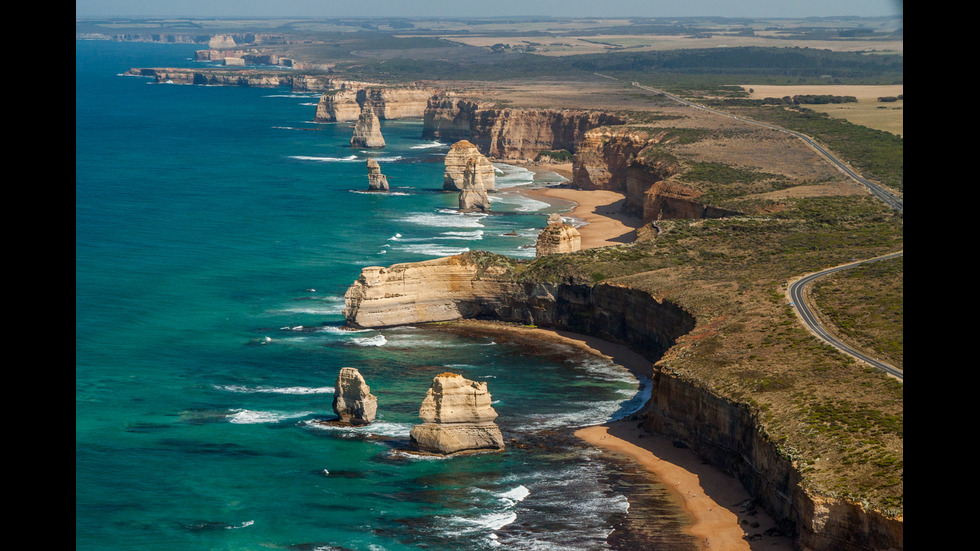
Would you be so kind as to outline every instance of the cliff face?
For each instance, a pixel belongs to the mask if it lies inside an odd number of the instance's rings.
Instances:
[[[476,165],[475,178],[485,190],[490,191],[495,190],[496,171],[491,162],[483,155],[479,151],[475,145],[465,140],[460,140],[451,146],[445,157],[445,165],[443,189],[447,191],[459,191],[463,190],[464,171],[470,159],[475,159]]]
[[[127,75],[153,78],[156,83],[161,83],[260,87],[267,88],[288,87],[295,91],[320,91],[332,88],[335,84],[335,80],[325,77],[296,76],[278,71],[236,70],[203,70],[175,68],[133,68],[126,71]]]
[[[319,101],[314,119],[315,122],[355,121],[362,109],[369,108],[381,119],[386,120],[404,118],[422,118],[429,99],[434,93],[432,89],[414,87],[392,88],[374,86],[366,83],[344,82],[339,91],[333,91],[323,94]]]
[[[540,151],[564,149],[573,152],[587,130],[604,125],[625,123],[623,119],[615,115],[601,112],[572,110],[508,109],[495,108],[486,104],[453,96],[437,96],[430,99],[424,114],[423,138],[429,139],[458,140],[465,139],[475,144],[483,154],[499,159],[524,159],[533,160]]]
[[[423,262],[365,269],[347,292],[344,314],[350,326],[375,327],[472,318],[502,320],[569,330],[624,344],[656,363],[677,340],[697,327],[697,320],[678,305],[658,300],[643,290],[612,284],[518,282],[510,276],[505,264],[468,254]],[[782,455],[748,407],[711,392],[694,381],[677,376],[654,363],[652,396],[641,414],[644,427],[687,444],[709,463],[735,477],[789,534],[795,534],[797,548],[815,551],[858,551],[903,548],[903,522],[866,511],[857,503],[808,493],[792,460]]]
[[[653,132],[628,126],[595,128],[586,132],[573,157],[573,184],[584,189],[597,189],[618,191],[625,194],[624,212],[641,218],[644,224],[659,219],[673,219],[712,218],[731,215],[737,213],[704,205],[700,201],[701,191],[670,179],[681,171],[677,163],[657,157],[656,147],[665,136],[666,131]]]

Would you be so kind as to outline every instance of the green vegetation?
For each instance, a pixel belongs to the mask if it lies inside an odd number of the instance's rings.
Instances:
[[[546,159],[550,160],[552,162],[560,163],[571,162],[573,158],[573,153],[565,149],[561,150],[547,150],[539,152],[534,161],[540,161]]]
[[[829,322],[829,326],[835,328],[847,342],[852,343],[899,368],[903,367],[904,344],[903,329],[903,258],[876,262],[858,267],[822,278],[813,284],[812,299],[821,316]]]

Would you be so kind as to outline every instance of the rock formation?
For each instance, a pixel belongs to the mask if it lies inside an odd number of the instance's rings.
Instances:
[[[314,122],[355,121],[362,109],[369,108],[382,120],[402,118],[421,118],[424,114],[429,99],[435,92],[431,89],[413,86],[401,87],[384,87],[377,84],[355,81],[346,81],[336,85],[335,89],[323,94],[317,106]]]
[[[575,151],[576,144],[582,139],[586,131],[600,126],[624,124],[626,120],[617,115],[594,111],[559,109],[502,109],[480,101],[444,94],[431,97],[424,114],[423,139],[459,140],[465,139],[475,144],[482,153],[492,158],[533,160],[541,150],[561,150]]]
[[[561,216],[556,213],[549,216],[548,224],[539,235],[536,244],[536,258],[551,254],[576,252],[581,249],[581,234],[576,228],[563,222]]]
[[[466,318],[498,320],[565,330],[589,335],[627,346],[653,363],[651,397],[638,417],[646,429],[684,443],[706,461],[737,479],[785,531],[796,534],[797,548],[817,551],[903,548],[903,522],[844,498],[819,495],[807,487],[799,465],[772,439],[756,411],[683,374],[673,372],[663,355],[686,335],[704,330],[705,324],[676,303],[645,290],[622,285],[569,280],[564,282],[521,281],[507,270],[507,260],[486,253],[461,255],[417,263],[365,268],[347,293],[344,313],[350,325],[357,327],[378,327]]]
[[[333,409],[341,421],[357,425],[368,424],[374,420],[377,408],[377,398],[370,393],[370,388],[366,383],[363,377],[356,368],[343,367],[338,375],[335,385],[335,393],[333,403]]]
[[[360,115],[354,129],[353,135],[350,142],[350,147],[369,148],[385,148],[385,142],[380,130],[380,122],[378,118],[370,108],[361,111]]]
[[[492,164],[485,156],[481,154],[476,146],[467,140],[460,140],[452,145],[445,158],[445,167],[443,189],[447,191],[459,191],[463,189],[464,171],[469,159],[476,159],[476,167],[475,178],[486,191],[495,191],[495,169]]]
[[[487,192],[477,174],[478,168],[478,164],[476,159],[472,157],[467,160],[463,175],[462,188],[459,193],[459,210],[462,212],[490,212],[490,202]]]
[[[504,443],[500,428],[493,422],[498,415],[491,405],[491,398],[485,382],[476,382],[465,379],[461,375],[447,372],[436,376],[418,412],[423,423],[412,428],[410,432],[410,445],[418,451],[441,454],[450,454],[465,451],[504,449]]]
[[[381,173],[379,163],[373,159],[367,159],[368,178],[369,186],[367,191],[388,191],[389,187],[386,176]]]

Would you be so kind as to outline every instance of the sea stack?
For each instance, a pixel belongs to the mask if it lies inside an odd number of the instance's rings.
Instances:
[[[435,377],[420,408],[419,415],[423,422],[410,430],[410,444],[416,451],[445,455],[468,451],[498,451],[504,449],[503,437],[499,428],[494,422],[498,414],[491,406],[491,399],[486,383],[470,381],[458,374],[446,372]]]
[[[368,191],[388,191],[389,188],[386,176],[381,173],[379,163],[373,159],[367,159],[368,179],[369,184]]]
[[[469,159],[476,159],[476,166],[475,179],[479,181],[486,191],[495,191],[495,169],[490,161],[478,151],[477,146],[466,140],[460,140],[452,145],[445,158],[444,191],[460,191],[463,187],[464,171]]]
[[[386,144],[380,130],[380,120],[370,107],[365,107],[361,112],[359,117],[355,125],[354,132],[350,142],[350,147],[367,148],[384,148]]]
[[[477,174],[478,166],[478,162],[476,158],[471,157],[467,161],[463,174],[462,188],[459,193],[459,210],[462,212],[483,212],[485,213],[490,211],[490,201],[487,192]]]
[[[554,213],[548,217],[548,224],[539,235],[536,244],[536,258],[552,254],[576,252],[581,249],[581,233],[571,225],[565,224],[560,214]]]
[[[335,385],[335,393],[333,403],[333,409],[340,421],[356,425],[368,424],[374,420],[377,408],[377,398],[370,393],[370,388],[363,377],[356,368],[343,367],[338,375]]]

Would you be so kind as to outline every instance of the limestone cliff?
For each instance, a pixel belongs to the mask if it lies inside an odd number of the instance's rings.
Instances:
[[[587,130],[608,124],[622,124],[627,122],[620,117],[609,113],[595,111],[560,109],[520,109],[498,108],[486,103],[447,94],[434,96],[429,100],[424,114],[423,137],[427,139],[458,140],[465,139],[475,144],[482,153],[492,158],[533,160],[540,151],[565,149],[572,152]]]
[[[366,164],[368,171],[368,183],[369,181],[368,191],[389,191],[389,187],[386,176],[382,174],[378,162],[374,159],[368,159]]]
[[[536,242],[536,257],[545,256],[551,254],[557,254],[574,252],[581,249],[581,234],[577,229],[570,225],[563,222],[560,216],[556,214],[549,218],[549,223],[540,233]]]
[[[345,367],[340,370],[335,383],[335,392],[332,406],[340,421],[357,425],[368,424],[375,419],[377,408],[377,398],[370,392],[370,388],[363,377],[356,368]]]
[[[476,146],[467,140],[460,140],[452,145],[446,155],[443,188],[447,191],[459,191],[463,189],[464,171],[467,165],[468,160],[475,159],[476,163],[474,177],[486,191],[494,191],[495,185],[496,171],[492,164],[485,156],[481,154]]]
[[[681,171],[679,165],[667,156],[661,155],[657,149],[669,132],[626,125],[597,128],[586,132],[573,157],[573,184],[583,189],[602,189],[622,192],[625,197],[623,210],[627,214],[641,218],[644,223],[660,219],[683,218],[713,218],[737,214],[731,211],[704,205],[700,199],[704,192],[671,179]]]
[[[485,213],[490,211],[490,201],[487,192],[478,176],[478,164],[476,158],[470,157],[467,162],[463,172],[463,180],[459,195],[459,210],[462,212],[481,212]]]
[[[423,262],[362,269],[360,278],[347,290],[344,314],[351,327],[377,327],[469,318],[502,320],[572,331],[627,345],[652,362],[653,393],[640,415],[644,427],[686,444],[709,463],[736,478],[781,526],[784,532],[795,535],[797,548],[815,551],[862,551],[870,549],[903,549],[903,522],[866,510],[860,504],[808,491],[794,461],[781,453],[749,406],[717,394],[695,381],[679,376],[658,361],[681,337],[696,330],[699,321],[678,305],[656,298],[647,291],[622,285],[572,281],[550,283],[520,280],[510,269],[510,261],[485,253],[471,253]]]
[[[165,83],[195,85],[260,87],[265,88],[288,87],[295,91],[321,91],[336,86],[333,78],[296,75],[274,70],[266,71],[247,69],[216,69],[204,70],[177,68],[130,68],[125,74],[131,76],[152,77],[156,83]]]
[[[386,144],[380,129],[380,123],[379,119],[370,108],[365,108],[359,115],[350,143],[350,148],[384,148]]]
[[[419,410],[419,415],[423,422],[410,430],[410,445],[416,450],[430,453],[447,454],[480,450],[503,450],[505,446],[501,432],[494,421],[498,415],[491,405],[491,398],[486,382],[474,382],[454,373],[447,372],[436,376]]]
[[[414,86],[396,87],[386,87],[360,82],[346,81],[338,89],[324,93],[318,103],[314,119],[315,122],[339,122],[356,120],[362,109],[369,108],[382,120],[409,118],[421,118],[424,113],[428,100],[435,93],[432,89]]]

